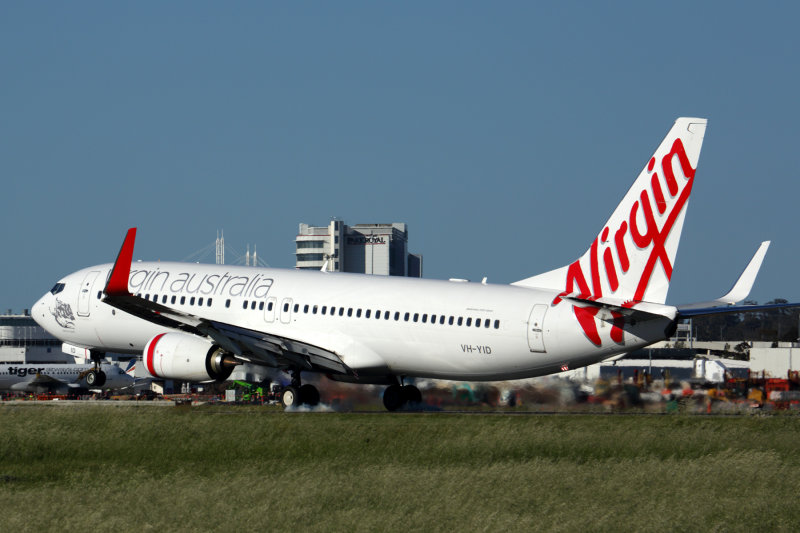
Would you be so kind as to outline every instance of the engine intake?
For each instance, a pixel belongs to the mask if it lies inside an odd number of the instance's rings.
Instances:
[[[239,363],[229,354],[207,339],[193,335],[182,333],[164,333],[153,337],[145,347],[143,357],[145,365],[149,373],[156,377],[167,379],[174,379],[186,381],[202,382],[211,380],[224,381],[230,376],[235,366]]]

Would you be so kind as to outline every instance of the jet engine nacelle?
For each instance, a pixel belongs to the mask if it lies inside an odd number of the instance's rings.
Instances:
[[[143,357],[146,368],[153,376],[166,379],[173,379],[185,381],[202,382],[213,380],[223,381],[230,376],[234,368],[238,363],[231,355],[207,339],[198,336],[182,333],[166,333],[157,335],[150,340],[145,347]]]

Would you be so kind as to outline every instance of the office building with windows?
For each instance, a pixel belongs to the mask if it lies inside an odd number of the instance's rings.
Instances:
[[[326,226],[310,226],[301,222],[296,240],[296,268],[319,270],[327,263],[326,270],[337,272],[346,272],[415,277],[422,277],[422,255],[408,253],[408,231],[405,223],[380,224],[361,224],[349,226],[338,220],[333,220]]]

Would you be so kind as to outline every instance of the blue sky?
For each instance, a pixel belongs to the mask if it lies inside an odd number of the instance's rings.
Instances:
[[[138,226],[136,259],[181,260],[212,243],[219,228],[236,250],[257,244],[260,257],[276,268],[294,266],[294,240],[299,222],[323,225],[335,216],[349,223],[408,222],[411,250],[423,254],[426,278],[456,277],[507,283],[566,264],[584,252],[677,116],[707,117],[709,122],[668,300],[672,304],[711,299],[726,292],[762,239],[774,241],[751,296],[761,302],[781,297],[800,302],[795,206],[800,192],[797,146],[800,37],[794,26],[800,11],[796,2],[612,2],[10,2],[0,2],[0,167],[3,248],[0,275],[0,309],[26,309],[61,276],[85,266],[113,261],[128,227]]]

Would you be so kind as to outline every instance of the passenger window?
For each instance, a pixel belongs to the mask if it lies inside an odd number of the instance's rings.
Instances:
[[[309,305],[307,304],[305,304],[303,310],[304,313],[308,313],[309,309]]]
[[[294,305],[293,309],[295,313],[297,313],[299,309],[299,304],[294,304]]]
[[[207,306],[210,307],[211,307],[212,303],[212,298],[208,298],[207,302]]]
[[[353,311],[353,309],[352,308],[348,308],[347,315],[348,317],[352,317]]]
[[[323,315],[327,314],[327,306],[322,306],[321,314]]]
[[[204,301],[204,298],[202,297],[201,296],[198,300],[198,306],[202,306]]]
[[[494,328],[497,329],[499,329],[500,324],[499,320],[495,320],[494,324]]]
[[[97,294],[97,299],[101,299],[102,291],[98,291]]]
[[[400,320],[399,319],[400,314],[399,312],[395,312],[394,319],[396,321]]]
[[[250,310],[255,310],[256,308],[256,302],[255,300],[251,302]]]
[[[384,318],[385,320],[389,320],[390,316],[390,312],[388,311],[384,311]]]
[[[270,301],[268,304],[267,309],[268,311],[272,311],[273,309],[273,302]]]
[[[486,319],[484,322],[484,326],[485,328],[489,328],[490,326],[490,319]]]
[[[230,303],[231,303],[230,299],[227,299],[226,302],[225,307],[228,308],[230,307]]]
[[[248,303],[248,302],[246,299],[243,303],[243,309],[247,309]]]
[[[259,302],[259,309],[261,312],[264,308],[264,302],[262,301],[263,302]]]
[[[435,314],[431,314],[431,323],[434,324],[436,323],[436,316]]]
[[[336,308],[335,306],[331,306],[329,311],[331,316],[335,315],[336,313]]]
[[[339,309],[339,316],[343,316],[344,314],[344,310],[346,310],[342,307],[340,308]]]
[[[427,314],[423,314],[422,317],[422,323],[427,323]]]
[[[404,315],[404,321],[408,322],[410,317],[410,313],[406,312]]]
[[[360,318],[362,314],[362,311],[359,307],[356,312],[356,317],[359,318]]]
[[[452,326],[454,323],[454,317],[452,316],[450,316],[448,322],[448,324]]]
[[[182,305],[186,304],[185,303],[186,298],[185,296],[181,296],[180,303]]]
[[[367,309],[365,313],[365,318],[369,319],[371,316],[371,310]]]
[[[468,317],[466,321],[466,325],[467,327],[471,326],[472,319],[470,318],[472,317]]]
[[[162,296],[162,304],[168,303],[167,302],[167,298],[168,298],[166,294]]]
[[[440,325],[444,325],[445,321],[445,316],[443,315],[442,314],[439,318],[439,323]]]
[[[145,295],[144,299],[147,300],[151,299],[150,298],[150,295],[149,294],[145,294]]]
[[[318,308],[317,304],[316,306],[315,304],[312,309],[312,314],[317,314]]]
[[[479,318],[477,318],[475,322],[475,325],[478,329],[481,325],[481,319]]]
[[[283,307],[283,312],[288,312],[289,308],[289,303],[285,303]]]
[[[463,321],[463,317],[458,317],[457,321],[457,325],[460,326],[462,325]]]
[[[175,304],[176,302],[176,296],[173,295],[170,300],[171,304]]]

